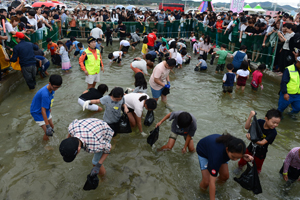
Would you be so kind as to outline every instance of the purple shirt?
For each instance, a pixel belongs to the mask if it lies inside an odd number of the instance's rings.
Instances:
[[[87,119],[78,120],[76,118],[69,126],[68,130],[70,135],[77,138],[81,140],[83,144],[83,148],[89,153],[95,153],[102,152],[102,150],[105,154],[109,154],[111,147],[110,141],[114,133],[114,132],[107,124],[107,123],[102,120],[101,120],[94,118],[89,118]]]
[[[287,173],[289,168],[289,166],[293,167],[299,170],[300,168],[300,164],[299,151],[300,147],[296,147],[292,149],[288,154],[284,162],[284,166],[283,173]]]

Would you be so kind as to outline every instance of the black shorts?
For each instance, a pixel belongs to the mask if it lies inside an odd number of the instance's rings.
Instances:
[[[133,114],[134,110],[134,109],[128,107],[129,112],[132,112]]]
[[[288,171],[288,179],[293,180],[291,181],[295,181],[299,178],[300,174],[300,170],[295,168],[291,166],[289,166]],[[279,172],[281,174],[283,173],[284,163],[283,165]]]
[[[252,90],[257,91],[258,91],[258,86],[257,88],[255,87],[251,84],[251,86]]]
[[[128,51],[130,46],[123,46],[123,48],[124,48]]]
[[[222,87],[223,89],[223,93],[227,93],[225,92],[232,93],[233,91],[233,86],[224,86],[224,83]]]
[[[74,54],[74,56],[76,56],[81,52],[79,51],[75,51]]]

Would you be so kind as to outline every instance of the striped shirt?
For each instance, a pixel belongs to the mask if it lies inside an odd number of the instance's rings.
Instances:
[[[70,135],[77,138],[81,140],[83,144],[83,149],[89,153],[95,153],[102,152],[102,150],[105,154],[109,154],[111,147],[111,146],[110,142],[113,136],[114,132],[107,124],[107,123],[102,120],[101,120],[94,118],[87,118],[89,119],[85,119],[79,120],[75,119],[69,126],[68,130]]]
[[[290,151],[285,159],[284,164],[284,166],[283,173],[287,173],[288,172],[289,166],[290,166],[299,170],[300,168],[300,164],[299,151],[300,147],[296,147],[294,148]]]

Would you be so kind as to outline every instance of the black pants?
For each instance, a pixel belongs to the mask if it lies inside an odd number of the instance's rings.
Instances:
[[[106,41],[106,46],[108,46],[109,42],[112,46],[112,38],[110,37],[111,38],[107,38]]]
[[[114,132],[113,138],[114,137],[117,135],[119,127],[119,122],[116,123],[108,124],[110,127]]]
[[[36,82],[35,78],[36,74],[36,66],[34,65],[26,67],[22,67],[22,70],[23,76],[30,90],[31,89],[35,89]]]

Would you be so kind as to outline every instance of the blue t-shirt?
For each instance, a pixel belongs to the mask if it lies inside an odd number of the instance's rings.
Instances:
[[[72,41],[68,40],[65,44],[66,44],[67,47],[70,51],[70,49],[72,45]]]
[[[48,119],[50,115],[50,109],[51,109],[54,98],[54,95],[55,91],[52,91],[51,94],[47,88],[48,84],[47,85],[40,89],[35,95],[32,101],[30,109],[30,112],[33,117],[35,121],[44,121],[41,111],[42,111],[42,107],[46,109],[46,113]]]
[[[157,55],[155,51],[149,51],[148,54],[152,55],[152,59],[154,59],[158,56]]]
[[[80,51],[80,50],[77,45],[79,45],[77,44],[81,42],[75,41],[72,43],[74,45],[75,43],[76,51]],[[84,46],[83,47],[84,49]]]
[[[198,155],[207,159],[208,161],[207,168],[209,172],[212,176],[216,177],[218,176],[218,172],[222,164],[227,163],[230,159],[227,154],[225,145],[222,143],[218,143],[217,144],[216,139],[222,135],[219,134],[214,134],[206,137],[200,140],[197,145],[196,150]]]
[[[101,43],[96,42],[96,47],[95,48],[99,50],[100,50],[101,44]]]
[[[203,68],[207,68],[207,64],[205,60],[201,59],[199,59],[199,63],[200,61],[201,63],[200,67]]]
[[[82,53],[87,49],[83,48],[84,49],[80,50],[80,55],[81,57]]]

